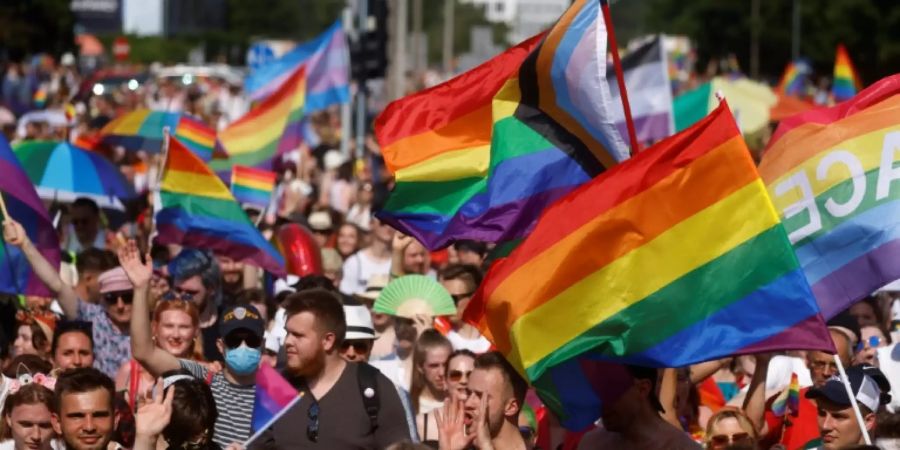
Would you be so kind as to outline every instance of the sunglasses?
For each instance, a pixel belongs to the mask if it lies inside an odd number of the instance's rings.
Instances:
[[[225,346],[231,349],[239,347],[242,343],[246,343],[247,346],[251,348],[259,348],[262,344],[262,338],[254,333],[250,332],[237,331],[229,334],[224,337]]]
[[[871,336],[866,340],[860,341],[857,345],[856,351],[858,352],[862,350],[867,347],[876,348],[880,346],[882,342],[881,338],[877,336]]]
[[[459,382],[464,376],[468,379],[472,372],[471,370],[467,371],[453,370],[448,371],[448,379],[453,382]]]
[[[103,294],[104,301],[110,304],[116,304],[120,297],[125,305],[132,304],[133,298],[133,291],[115,291]]]
[[[749,433],[738,433],[731,435],[713,435],[709,441],[713,446],[722,447],[732,444],[745,443],[751,441],[751,437]]]
[[[534,435],[535,430],[532,427],[528,426],[519,426],[519,431],[523,439],[527,441],[531,439]]]
[[[191,301],[194,296],[186,292],[179,293],[170,290],[163,294],[162,299],[164,301],[176,301],[180,300],[185,301]]]
[[[456,304],[465,299],[474,296],[474,292],[468,292],[470,293],[458,294],[451,294],[451,298],[453,299],[455,305]]]
[[[341,349],[345,352],[352,347],[355,353],[362,354],[367,353],[370,348],[370,343],[366,341],[362,340],[354,340],[352,341],[343,341],[341,345]]]
[[[314,401],[310,406],[308,412],[309,423],[306,431],[308,439],[313,442],[318,442],[319,418],[319,407],[318,403]]]
[[[191,298],[198,297],[201,291],[197,290],[191,290],[175,287],[174,292],[183,298]]]

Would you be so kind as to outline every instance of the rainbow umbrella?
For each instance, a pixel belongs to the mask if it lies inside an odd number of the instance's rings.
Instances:
[[[153,153],[158,153],[162,149],[164,127],[168,127],[173,136],[177,138],[204,161],[208,161],[215,156],[226,156],[215,152],[215,143],[216,135],[215,131],[196,118],[185,114],[145,109],[138,109],[117,118],[107,124],[100,132],[102,141],[110,145],[123,147],[128,150],[137,151],[141,150]]]
[[[39,196],[44,199],[68,203],[80,197],[92,198],[100,207],[120,210],[125,210],[120,200],[135,198],[135,192],[115,165],[100,154],[81,149],[67,142],[53,141],[25,141],[14,146],[13,149],[29,179],[35,186]]]

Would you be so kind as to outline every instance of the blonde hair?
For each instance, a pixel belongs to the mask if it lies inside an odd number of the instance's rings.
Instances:
[[[706,437],[707,443],[713,435],[713,430],[717,423],[730,418],[737,420],[743,430],[749,433],[753,440],[757,441],[759,438],[758,432],[752,422],[742,410],[732,407],[725,407],[717,412],[709,418],[706,429]]]
[[[199,336],[200,329],[199,326],[199,312],[197,306],[191,301],[180,299],[175,299],[171,300],[165,300],[157,302],[153,312],[154,336],[156,331],[155,326],[159,324],[163,313],[169,311],[179,311],[185,313],[190,317],[192,325],[196,328],[195,333]],[[190,357],[194,360],[203,361],[203,349],[201,340],[195,337]]]

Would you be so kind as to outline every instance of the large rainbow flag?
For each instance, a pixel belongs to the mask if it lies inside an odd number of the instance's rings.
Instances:
[[[831,349],[831,341],[806,280],[729,109],[725,103],[696,125],[637,154],[630,160],[602,174],[548,207],[526,240],[504,260],[496,261],[466,311],[466,319],[477,326],[532,384],[565,425],[577,430],[595,421],[606,394],[594,387],[605,380],[587,377],[588,368],[602,361],[657,367],[677,367],[736,354],[793,349]]]
[[[852,62],[846,49],[843,44],[839,44],[837,48],[832,88],[832,94],[836,102],[841,102],[852,98],[862,87],[861,80]]]
[[[301,120],[304,116],[305,89],[306,81],[305,68],[301,67],[291,74],[288,80],[284,82],[278,90],[245,115],[227,127],[218,134],[218,146],[227,153],[228,158],[210,161],[210,167],[217,172],[228,172],[233,165],[245,165],[270,170],[275,157],[298,147],[302,141],[303,135]]]
[[[259,101],[275,93],[298,68],[306,67],[308,81],[306,85],[306,111],[313,112],[324,109],[332,105],[350,102],[349,79],[349,50],[347,46],[347,39],[343,31],[342,23],[339,19],[324,32],[312,40],[302,43],[281,57],[251,72],[245,80],[245,89],[252,100]]]
[[[259,232],[220,178],[207,167],[200,158],[195,155],[176,139],[171,139],[162,172],[158,196],[154,202],[157,235],[155,241],[160,244],[179,244],[184,246],[211,250],[239,261],[247,261],[278,275],[285,275],[284,259]]]
[[[118,117],[106,125],[100,132],[103,142],[115,146],[122,146],[132,151],[142,150],[155,153],[161,151],[164,138],[163,132],[165,127],[169,128],[170,132],[191,150],[205,161],[212,159],[214,155],[216,131],[196,118],[186,114],[145,109],[139,109]],[[221,153],[215,156],[224,156]]]
[[[10,216],[21,224],[37,249],[54,267],[58,267],[60,262],[60,246],[56,232],[46,210],[33,185],[26,174],[5,137],[0,134],[0,171],[3,175],[0,179],[0,191]],[[0,248],[0,292],[16,295],[20,294],[51,297],[55,295],[47,286],[42,283],[30,266],[19,248],[3,242]]]
[[[379,217],[399,230],[412,235],[429,248],[438,249],[457,239],[504,241],[520,238],[530,230],[539,214],[549,203],[627,157],[608,105],[610,97],[606,83],[606,32],[597,1],[576,1],[547,35],[531,38],[470,71],[447,82],[392,103],[376,120],[375,131],[388,169],[395,175],[396,185]]]
[[[763,156],[759,170],[792,242],[799,260],[825,317],[830,318],[885,284],[900,278],[900,261],[896,256],[900,248],[900,189],[897,185],[898,171],[895,167],[899,158],[896,150],[900,143],[900,75],[893,75],[871,86],[852,99],[832,107],[814,109],[782,121]]]

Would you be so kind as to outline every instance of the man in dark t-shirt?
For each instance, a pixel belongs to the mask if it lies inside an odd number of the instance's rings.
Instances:
[[[286,369],[292,384],[299,386],[304,397],[255,441],[250,445],[250,449],[383,449],[394,443],[410,439],[410,432],[397,390],[385,376],[360,363],[348,363],[340,355],[341,343],[347,331],[343,308],[334,293],[319,288],[292,294],[286,301]],[[367,378],[375,381],[369,385]]]

